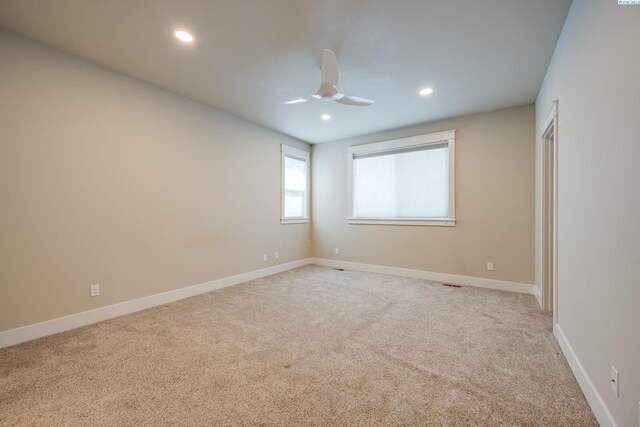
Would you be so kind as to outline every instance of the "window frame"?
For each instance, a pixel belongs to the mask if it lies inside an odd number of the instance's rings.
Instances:
[[[455,209],[455,130],[439,132],[367,144],[352,146],[347,148],[348,162],[348,224],[356,224],[395,225],[424,226],[455,226],[456,222]],[[449,209],[447,218],[377,218],[355,217],[354,212],[353,166],[354,158],[359,155],[389,152],[389,153],[410,148],[416,148],[447,143],[449,166]]]
[[[302,224],[310,222],[310,181],[311,153],[295,147],[284,144],[281,144],[281,224]],[[303,215],[299,217],[285,217],[285,160],[286,156],[292,158],[306,162],[306,193],[304,196],[305,200],[303,206]]]

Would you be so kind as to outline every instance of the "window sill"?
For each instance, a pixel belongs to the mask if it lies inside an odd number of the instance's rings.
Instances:
[[[281,218],[281,224],[306,224],[310,222],[310,218]]]
[[[357,225],[390,225],[413,226],[447,226],[451,227],[455,226],[456,220],[454,219],[420,219],[410,218],[406,219],[394,218],[386,218],[382,219],[378,218],[349,218],[347,223]]]

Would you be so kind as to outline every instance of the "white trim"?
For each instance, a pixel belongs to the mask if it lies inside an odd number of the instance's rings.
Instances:
[[[306,258],[290,262],[272,266],[187,287],[123,302],[58,318],[5,331],[0,332],[0,348],[5,347],[98,322],[187,298],[231,286],[248,281],[311,264],[311,258]]]
[[[406,225],[431,226],[455,226],[456,221],[455,206],[455,130],[445,131],[367,144],[347,147],[347,192],[348,224]],[[439,218],[435,219],[429,218],[387,218],[383,219],[369,218],[358,218],[354,217],[353,196],[353,160],[359,154],[381,153],[415,147],[420,147],[446,143],[448,149],[449,171],[449,201],[448,218]]]
[[[281,144],[282,152],[282,153],[290,155],[290,156],[298,158],[298,159],[307,161],[309,160],[310,152],[291,146],[285,144]]]
[[[333,267],[430,280],[454,284],[530,294],[534,294],[540,303],[539,291],[536,286],[529,284],[417,270],[320,258],[306,258],[187,287],[74,314],[38,323],[0,332],[0,348],[2,348],[128,314],[191,297],[289,270],[311,264]],[[617,427],[615,421],[574,352],[558,323],[553,326],[554,334],[573,373],[600,425],[604,427]]]
[[[295,218],[290,218],[284,219],[285,218],[281,219],[281,224],[305,224],[310,223],[310,219],[306,218],[307,219],[302,218],[298,218],[294,219]]]
[[[455,164],[455,130],[447,132],[450,136],[447,141],[448,143],[449,176],[449,205],[448,220],[453,221],[451,225],[455,226],[455,220],[456,216],[455,209]]]
[[[49,335],[58,333],[161,305],[231,286],[248,281],[307,265],[314,264],[336,268],[342,268],[430,280],[454,284],[530,294],[534,294],[535,286],[528,284],[426,271],[318,258],[307,258],[272,266],[191,286],[115,304],[54,319],[9,330],[0,332],[0,348],[6,347]]]
[[[613,417],[609,411],[573,350],[562,330],[559,324],[554,324],[554,335],[560,346],[566,359],[570,366],[577,381],[599,424],[603,427],[617,427]]]
[[[558,108],[558,100],[554,100],[551,108],[548,112],[543,121],[540,125],[537,130],[537,135],[542,135],[547,129],[552,121],[557,117],[558,111],[557,106]]]
[[[374,153],[388,151],[393,151],[405,148],[416,147],[434,144],[443,143],[455,138],[455,130],[446,131],[433,133],[397,139],[373,143],[362,144],[348,147],[348,151],[353,154]]]
[[[543,308],[542,294],[541,293],[540,289],[536,286],[534,286],[534,292],[537,301],[541,309]]]
[[[311,153],[295,147],[290,146],[285,144],[281,144],[281,224],[293,224],[308,223],[310,219],[310,194],[311,184],[310,180],[311,158]],[[285,170],[284,165],[286,156],[298,159],[306,162],[306,169],[307,173],[306,182],[306,191],[304,205],[305,212],[303,217],[285,217],[285,190],[284,186],[285,178]]]
[[[389,218],[379,219],[377,218],[348,218],[348,224],[389,225],[400,225],[423,226],[455,226],[456,219],[446,219],[442,218],[426,219]]]
[[[535,285],[529,284],[491,279],[457,275],[419,270],[377,265],[321,258],[311,258],[311,263],[324,266],[385,274],[436,281],[446,283],[477,287],[535,295]]]
[[[558,181],[558,144],[559,140],[558,119],[558,100],[554,100],[552,106],[536,132],[539,136],[538,140],[541,145],[542,158],[541,171],[542,180],[541,197],[541,231],[542,250],[540,254],[542,267],[541,276],[541,298],[543,309],[547,300],[547,291],[544,280],[546,267],[545,266],[546,231],[544,228],[546,211],[545,194],[546,183],[545,178],[545,168],[547,144],[551,132],[553,132],[553,193],[553,234],[552,238],[553,254],[553,259],[552,278],[553,286],[551,308],[553,316],[553,325],[555,326],[558,321],[558,199],[559,190]]]
[[[553,122],[554,142],[553,146],[554,150],[554,169],[553,173],[554,177],[554,205],[553,220],[554,224],[553,235],[554,264],[553,269],[553,318],[554,324],[558,324],[559,306],[558,308],[559,282],[558,268],[559,258],[559,236],[558,232],[559,222],[559,176],[558,172],[559,164],[559,128],[558,107],[559,101],[555,100],[553,104],[554,117]]]

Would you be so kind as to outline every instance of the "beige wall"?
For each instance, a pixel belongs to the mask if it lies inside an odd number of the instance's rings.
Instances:
[[[574,0],[536,103],[537,124],[541,125],[554,100],[559,100],[558,144],[559,184],[558,203],[558,283],[559,325],[597,392],[619,426],[638,426],[640,391],[640,278],[638,271],[640,264],[640,119],[640,50],[637,43],[640,38],[640,6],[618,6],[616,1]],[[541,286],[541,175],[538,170],[536,198],[536,248],[536,285]],[[614,396],[610,386],[610,370],[612,365],[618,369],[620,376],[620,397]],[[537,149],[538,167],[541,168],[541,151]]]
[[[305,144],[189,100],[46,47],[0,32],[0,229],[0,331],[273,265],[273,251],[280,251],[280,263],[310,256],[310,225],[280,225],[280,142],[308,148]],[[89,285],[101,283],[102,296],[89,298]],[[269,253],[269,262],[263,262],[262,254]]]
[[[526,283],[534,283],[534,106],[529,105],[431,123],[344,141],[314,145],[313,150],[313,238],[316,257],[358,262]],[[456,129],[456,216],[458,221],[456,227],[416,226],[347,225],[347,147],[354,145],[446,130]],[[486,261],[493,261],[495,266],[493,273],[486,270]],[[335,248],[340,248],[340,255],[335,255]]]

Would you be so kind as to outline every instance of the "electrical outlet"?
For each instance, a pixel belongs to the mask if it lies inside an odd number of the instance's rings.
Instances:
[[[268,257],[267,258],[267,254],[263,254],[263,261],[267,261]]]
[[[335,255],[339,255],[340,253],[339,248],[335,248]]]
[[[612,390],[616,396],[619,396],[619,374],[615,367],[611,366],[611,386]]]
[[[100,286],[99,284],[95,284],[90,286],[90,295],[91,297],[95,297],[100,295]]]
[[[488,262],[487,263],[487,270],[490,271],[494,271],[494,263],[490,261]]]
[[[280,258],[279,257],[279,255],[278,251],[276,251],[274,257],[276,259]]]

